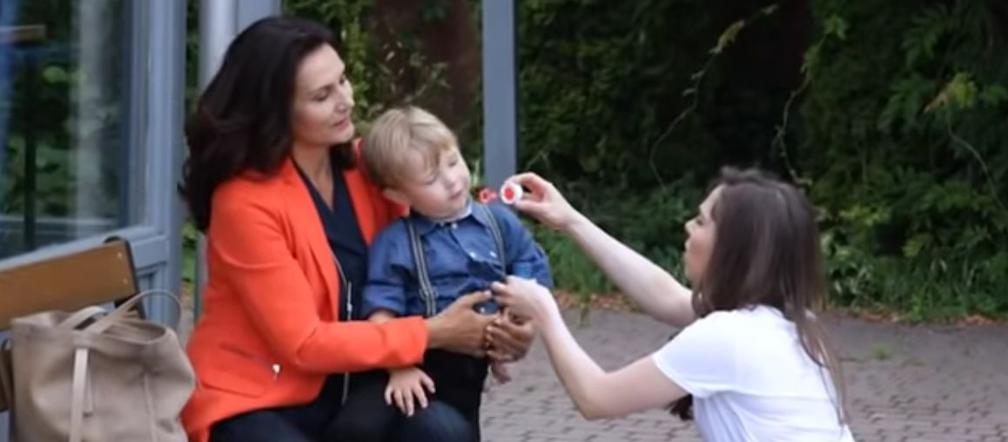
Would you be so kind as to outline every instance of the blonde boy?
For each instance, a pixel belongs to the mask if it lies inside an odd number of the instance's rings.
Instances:
[[[453,133],[435,116],[417,107],[401,107],[388,110],[376,120],[362,147],[362,159],[370,177],[389,198],[410,207],[411,214],[391,224],[376,237],[369,251],[368,280],[362,299],[362,314],[371,320],[380,321],[399,316],[415,315],[432,316],[448,306],[459,296],[488,288],[490,283],[511,274],[532,278],[547,286],[552,286],[548,262],[542,250],[510,209],[499,205],[486,206],[473,201],[470,196],[471,175]],[[414,415],[414,400],[422,408],[412,419],[428,417],[437,421],[434,426],[448,431],[452,436],[438,435],[445,440],[479,440],[478,413],[483,385],[488,371],[487,359],[434,349],[427,353],[422,366],[391,369],[386,376],[375,376],[377,387],[356,389],[346,407],[367,403],[374,409],[375,397],[357,398],[361,396],[384,396],[385,415],[393,403],[407,416]],[[381,440],[373,435],[357,435],[353,440]],[[383,412],[375,409],[367,414],[374,419]],[[495,313],[495,303],[483,307]]]

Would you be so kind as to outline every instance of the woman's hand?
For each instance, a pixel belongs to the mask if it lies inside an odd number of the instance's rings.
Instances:
[[[549,227],[562,231],[568,231],[573,223],[584,217],[571,206],[553,184],[534,173],[528,172],[512,176],[508,181],[518,183],[528,190],[520,200],[516,201],[514,205],[518,210],[531,216]]]
[[[506,283],[494,282],[491,287],[496,296],[497,302],[503,306],[507,307],[512,314],[525,318],[530,318],[541,324],[549,315],[558,310],[558,306],[550,291],[534,280],[511,276],[507,276]]]
[[[479,303],[491,299],[490,292],[476,292],[459,298],[439,314],[426,320],[428,331],[428,349],[439,348],[480,357],[485,356],[486,329],[495,317],[490,315],[481,315],[474,311],[474,306]]]
[[[420,369],[415,367],[390,369],[390,378],[384,393],[384,397],[387,404],[396,406],[407,416],[413,416],[415,408],[414,402],[419,403],[420,408],[426,408],[428,404],[427,393],[433,394],[435,390],[434,383],[430,377]]]
[[[506,309],[502,314],[489,325],[487,331],[487,339],[489,347],[487,351],[488,356],[495,361],[508,362],[519,360],[525,356],[530,348],[535,337],[535,329],[531,321],[523,320]]]

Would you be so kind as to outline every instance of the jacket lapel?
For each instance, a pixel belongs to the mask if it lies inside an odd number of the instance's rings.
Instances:
[[[292,204],[288,205],[290,216],[296,232],[307,237],[312,257],[326,285],[333,321],[339,317],[340,289],[340,282],[335,266],[336,261],[327,239],[319,216],[308,189],[299,174],[292,160],[287,159],[281,169],[281,174],[289,189],[289,194]]]

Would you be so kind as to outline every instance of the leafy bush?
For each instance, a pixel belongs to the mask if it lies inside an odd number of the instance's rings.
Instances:
[[[856,305],[900,310],[917,319],[977,313],[994,316],[1008,313],[1003,291],[1008,285],[1003,246],[1008,243],[1008,209],[1003,198],[1008,194],[1008,89],[1008,60],[1003,55],[1008,48],[1004,32],[1005,21],[997,2],[955,1],[848,2],[826,0],[814,2],[821,38],[809,50],[805,67],[810,88],[801,108],[801,122],[795,125],[803,140],[792,149],[815,202],[824,210],[822,224],[828,233],[832,280],[838,300]]]
[[[573,202],[614,235],[676,272],[683,238],[682,224],[700,201],[707,182],[722,165],[757,166],[774,171],[805,189],[818,207],[834,302],[858,308],[892,310],[913,320],[968,315],[1008,316],[1008,207],[1008,17],[1008,3],[998,0],[867,0],[859,3],[840,0],[701,0],[614,2],[595,0],[526,0],[519,2],[518,17],[521,166],[545,174],[563,188]],[[285,0],[287,12],[319,18],[342,31],[364,121],[389,101],[432,101],[449,90],[443,72],[454,65],[434,63],[419,50],[395,71],[382,67],[384,50],[376,41],[370,0]],[[611,290],[598,272],[567,239],[539,230],[537,236],[550,253],[559,284],[585,294]],[[465,120],[455,126],[470,129],[469,160],[479,150],[479,111],[453,116]],[[422,5],[429,20],[441,20],[461,0],[427,0]],[[383,43],[418,49],[416,28],[408,27]],[[478,11],[480,2],[469,1],[470,11]],[[404,68],[412,82],[401,83]]]

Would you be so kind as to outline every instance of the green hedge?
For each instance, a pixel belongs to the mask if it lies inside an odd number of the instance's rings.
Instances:
[[[914,320],[977,314],[1004,318],[1008,310],[1008,125],[1008,5],[999,0],[926,0],[678,1],[526,0],[519,2],[519,49],[521,164],[555,179],[576,203],[611,232],[676,271],[683,237],[682,224],[702,197],[705,186],[721,165],[758,166],[775,171],[806,189],[819,209],[834,302],[851,307],[892,311]],[[418,49],[407,65],[415,88],[397,86],[402,73],[389,73],[374,35],[373,3],[367,0],[286,0],[287,12],[318,18],[342,30],[365,118],[389,101],[426,101],[452,90],[444,75],[445,64],[433,63]],[[560,285],[586,294],[610,289],[564,239],[542,232],[539,237],[551,251]],[[478,18],[479,2],[423,1],[425,25],[438,26],[461,2]],[[479,111],[454,123],[469,135],[464,139],[470,153],[479,152]],[[408,28],[396,36],[406,48],[418,48]]]

